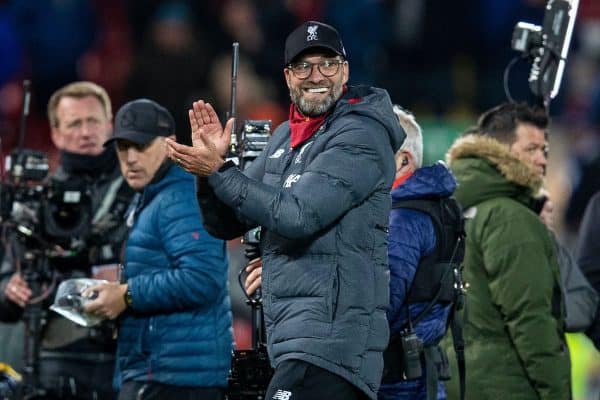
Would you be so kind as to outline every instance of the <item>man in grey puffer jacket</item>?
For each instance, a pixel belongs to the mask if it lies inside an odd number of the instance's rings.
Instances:
[[[276,129],[265,150],[243,173],[231,162],[224,162],[231,135],[232,119],[223,129],[212,106],[202,101],[194,103],[190,116],[194,146],[189,147],[168,141],[170,157],[184,167],[199,176],[199,197],[207,230],[214,236],[231,239],[256,226],[262,226],[261,247],[263,266],[262,288],[268,352],[275,371],[266,394],[266,399],[375,399],[383,368],[382,353],[388,342],[386,310],[389,301],[387,249],[387,227],[390,208],[389,192],[395,173],[394,154],[406,136],[397,122],[388,93],[379,88],[346,86],[350,70],[338,32],[330,25],[309,21],[293,31],[286,40],[284,73],[292,101],[289,120]]]

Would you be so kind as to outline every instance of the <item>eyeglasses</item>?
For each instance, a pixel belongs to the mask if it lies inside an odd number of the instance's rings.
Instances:
[[[314,66],[317,66],[318,70],[323,76],[327,77],[331,77],[335,75],[338,71],[341,64],[345,63],[345,61],[337,60],[324,60],[317,63],[303,62],[299,62],[294,64],[290,64],[288,67],[293,73],[296,78],[301,79],[307,79],[312,73]]]

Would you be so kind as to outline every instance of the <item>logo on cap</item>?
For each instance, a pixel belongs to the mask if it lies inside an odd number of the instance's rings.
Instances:
[[[120,119],[120,126],[123,128],[135,128],[136,124],[136,114],[133,110],[129,109],[124,113]]]
[[[318,40],[317,32],[318,26],[316,25],[311,25],[313,26],[308,26],[307,31],[308,35],[306,39],[307,41],[307,42],[315,40]]]
[[[157,123],[158,127],[160,128],[171,129],[171,125],[168,120],[163,119],[159,119]]]

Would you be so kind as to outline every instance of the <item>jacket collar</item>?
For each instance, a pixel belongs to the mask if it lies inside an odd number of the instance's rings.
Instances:
[[[531,189],[531,193],[537,193],[543,184],[542,179],[534,168],[523,162],[510,152],[508,145],[502,143],[495,139],[488,136],[473,134],[469,134],[455,141],[447,153],[446,158],[448,164],[451,168],[453,163],[458,159],[471,158],[482,158],[487,160],[491,164],[509,181],[514,183]]]
[[[182,168],[178,166],[168,158],[159,168],[150,182],[143,190],[140,202],[140,207],[143,207],[147,204],[166,186],[172,183],[174,180],[187,179],[193,180],[193,177],[185,172]]]

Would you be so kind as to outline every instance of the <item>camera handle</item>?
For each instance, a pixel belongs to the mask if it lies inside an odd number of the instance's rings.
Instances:
[[[43,301],[31,301],[24,308],[23,320],[25,325],[23,381],[20,398],[26,400],[40,398],[44,398],[45,392],[40,385],[39,378],[39,367],[41,335],[43,322],[45,318],[45,312],[43,308]],[[24,251],[22,259],[22,273],[24,278],[32,292],[32,298],[38,298],[42,291],[42,285],[44,265],[44,259],[29,251]]]
[[[256,349],[260,346],[265,346],[266,340],[264,325],[264,317],[263,313],[262,304],[261,290],[259,287],[250,300],[247,300],[247,304],[251,306],[252,334],[252,349]]]
[[[246,265],[243,265],[238,274],[238,281],[243,292],[246,297],[246,302],[251,308],[252,340],[252,349],[256,350],[260,347],[264,347],[266,343],[266,334],[264,324],[264,317],[262,305],[262,292],[260,287],[250,296],[245,290],[242,277],[245,272]],[[242,242],[246,247],[244,250],[244,255],[247,262],[253,259],[260,257],[260,250],[257,243],[249,243],[243,240]]]

